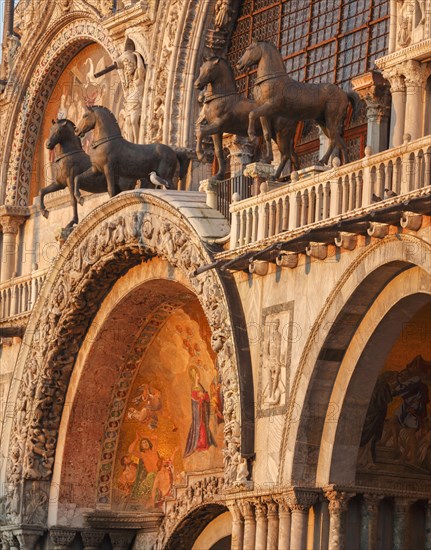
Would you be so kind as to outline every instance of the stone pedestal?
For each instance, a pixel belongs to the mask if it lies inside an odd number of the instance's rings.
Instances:
[[[276,168],[270,164],[256,162],[251,164],[247,165],[244,171],[244,176],[253,178],[254,182],[255,182],[254,186],[253,195],[258,195],[262,191],[261,186],[265,183],[274,179]],[[265,190],[269,190],[268,186]]]
[[[241,176],[246,168],[251,163],[253,156],[253,145],[251,145],[247,138],[234,135],[232,135],[223,139],[223,145],[229,149],[229,153],[228,157],[230,161],[230,167],[231,177]]]
[[[199,187],[199,192],[206,192],[206,203],[210,208],[217,209],[217,184],[218,186],[217,180],[213,179],[202,180]]]

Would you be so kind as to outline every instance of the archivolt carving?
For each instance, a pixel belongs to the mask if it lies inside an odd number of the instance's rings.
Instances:
[[[45,300],[35,311],[40,311],[32,340],[27,342],[29,351],[24,364],[25,377],[21,382],[9,449],[8,480],[14,486],[22,478],[29,480],[49,480],[52,474],[58,431],[69,379],[81,343],[103,297],[118,277],[144,259],[157,255],[179,269],[186,275],[206,314],[212,333],[212,347],[218,354],[217,364],[221,374],[225,401],[225,447],[223,451],[225,464],[225,486],[240,486],[239,480],[245,480],[240,451],[241,440],[238,375],[235,364],[235,353],[229,312],[217,274],[213,271],[197,277],[193,276],[194,270],[211,259],[187,224],[174,210],[168,211],[165,204],[153,197],[146,203],[144,193],[128,192],[110,202],[112,212],[116,204],[133,204],[135,208],[102,217],[96,211],[87,223],[85,231],[79,226],[68,239],[73,243],[78,233],[81,239],[74,247],[65,245],[62,256],[46,279],[51,291],[41,293],[40,300]]]
[[[86,19],[78,19],[64,27],[56,36],[45,50],[36,67],[26,91],[15,126],[7,178],[8,186],[6,190],[5,203],[11,205],[27,206],[29,197],[29,186],[35,148],[44,111],[59,76],[70,61],[83,47],[92,42],[99,42],[115,60],[120,55],[107,32],[98,22],[88,19],[88,14]]]
[[[372,254],[381,251],[380,262],[376,261],[373,270],[387,262],[390,257],[393,261],[397,259],[416,265],[424,264],[431,251],[431,245],[425,241],[413,235],[403,234],[400,241],[400,235],[394,235],[386,238],[382,241],[379,240],[368,246],[363,253],[359,254],[346,270],[328,297],[322,310],[311,328],[308,338],[303,350],[293,382],[290,397],[290,403],[284,424],[280,454],[280,465],[278,477],[279,484],[284,482],[285,457],[288,452],[289,437],[294,417],[296,417],[295,423],[298,424],[298,412],[296,395],[302,379],[310,380],[311,375],[304,376],[304,371],[308,365],[314,364],[314,359],[310,357],[313,347],[320,340],[322,335],[326,337],[326,333],[322,334],[322,326],[327,333],[333,320],[327,317],[339,297],[343,294],[343,290],[353,274]],[[400,246],[402,255],[389,251],[387,247]],[[365,273],[361,272],[358,281],[362,282]],[[344,297],[343,304],[348,299]]]
[[[188,486],[185,492],[181,497],[177,498],[175,503],[168,511],[159,529],[159,535],[154,549],[162,549],[175,529],[179,524],[189,513],[203,505],[212,502],[217,502],[222,495],[223,483],[223,477],[210,476],[197,481],[191,485]]]

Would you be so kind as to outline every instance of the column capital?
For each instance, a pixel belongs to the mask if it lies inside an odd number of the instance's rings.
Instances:
[[[268,497],[264,499],[267,509],[267,513],[268,517],[271,516],[277,516],[278,518],[278,503],[276,499],[271,497]]]
[[[12,215],[2,215],[0,218],[0,224],[3,233],[18,234],[19,228],[24,222],[26,218],[22,216]]]
[[[129,547],[132,539],[134,535],[134,532],[123,530],[125,531],[109,531],[109,534],[113,548],[116,550],[127,550]]]
[[[295,488],[288,489],[286,496],[289,506],[292,511],[300,511],[304,512],[308,511],[310,507],[312,507],[318,498],[318,494],[315,490],[303,488]]]
[[[13,529],[13,533],[17,539],[19,543],[19,547],[22,549],[30,548],[34,548],[38,540],[44,533],[44,529],[32,528],[22,528],[14,530]]]
[[[402,515],[406,514],[409,510],[411,505],[415,502],[415,499],[406,497],[395,497],[394,500],[394,513]]]
[[[105,531],[95,530],[82,530],[81,533],[82,541],[83,539],[84,550],[97,550],[100,546],[105,535]]]
[[[383,76],[390,84],[390,89],[391,93],[405,92],[406,88],[405,78],[404,76],[398,67],[391,67],[386,69],[382,71]]]
[[[262,499],[257,497],[254,501],[254,503],[256,519],[265,518],[266,518],[267,512],[267,506],[266,502]]]
[[[276,502],[277,502],[278,506],[279,514],[290,514],[290,510],[289,501],[286,495],[279,495],[273,497]]]
[[[373,513],[377,512],[380,501],[386,497],[382,494],[365,493],[361,496],[363,496],[363,501],[365,508],[368,513]]]
[[[64,550],[68,548],[73,541],[76,535],[76,531],[71,529],[53,528],[49,530],[49,536],[54,546],[54,550]]]
[[[348,501],[356,494],[354,493],[348,493],[344,491],[340,491],[333,488],[329,488],[324,491],[325,498],[330,502],[328,508],[330,513],[344,512],[347,508]]]
[[[405,78],[405,83],[407,88],[412,88],[423,87],[427,79],[430,74],[430,69],[425,65],[417,61],[413,60],[407,60],[404,64],[401,70],[403,71]]]
[[[240,511],[244,520],[254,519],[254,509],[253,502],[249,500],[241,500],[237,503]]]
[[[243,517],[242,510],[243,503],[246,501],[238,501],[232,500],[234,501],[228,501],[226,504],[232,516],[234,522],[235,521],[242,521]]]

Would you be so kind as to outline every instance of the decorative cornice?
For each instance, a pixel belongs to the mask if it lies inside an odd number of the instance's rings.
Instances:
[[[428,39],[399,50],[398,50],[388,55],[375,60],[375,65],[381,70],[398,64],[408,60],[425,61],[431,60],[431,38]]]

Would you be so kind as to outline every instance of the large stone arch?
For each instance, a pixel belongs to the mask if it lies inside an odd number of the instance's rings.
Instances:
[[[330,403],[336,405],[338,410],[327,413],[323,429],[316,474],[316,480],[319,485],[335,484],[354,484],[355,479],[358,448],[370,398],[378,376],[382,371],[386,357],[399,335],[402,328],[424,304],[431,301],[431,276],[426,274],[417,266],[401,273],[386,286],[379,295],[379,299],[369,309],[350,343],[340,366],[330,398]],[[350,421],[355,417],[355,423]]]
[[[431,249],[428,243],[412,235],[396,235],[371,244],[353,261],[329,296],[325,305],[314,323],[302,354],[293,384],[288,413],[284,425],[280,459],[279,484],[301,484],[302,479],[308,479],[307,484],[314,485],[321,441],[326,415],[333,411],[328,411],[333,386],[342,361],[351,341],[362,322],[368,310],[389,283],[403,272],[418,266],[424,274],[431,272],[428,260]],[[381,313],[380,321],[387,312]],[[415,290],[420,293],[421,288]]]
[[[30,177],[33,163],[35,149],[41,125],[45,108],[50,98],[58,79],[67,65],[80,50],[92,43],[99,43],[114,60],[119,54],[117,48],[106,29],[101,25],[100,21],[86,13],[75,12],[55,22],[39,40],[40,46],[37,51],[38,55],[31,56],[33,61],[27,65],[27,73],[19,78],[26,83],[25,94],[15,107],[15,112],[10,115],[11,122],[8,126],[10,130],[3,153],[3,159],[9,158],[7,169],[7,183],[4,204],[23,207],[28,206]]]
[[[30,319],[17,362],[9,397],[10,401],[17,403],[13,418],[8,418],[2,434],[2,451],[9,456],[7,475],[11,501],[20,503],[17,509],[9,510],[9,522],[25,518],[25,485],[36,480],[47,493],[53,470],[58,433],[68,385],[77,355],[89,326],[105,295],[120,276],[143,261],[158,256],[182,272],[194,294],[198,298],[211,330],[211,344],[217,355],[217,363],[221,376],[224,396],[225,436],[224,460],[225,464],[225,484],[234,488],[238,484],[237,466],[253,455],[254,422],[252,378],[247,336],[240,303],[231,277],[214,271],[195,277],[194,272],[197,267],[212,260],[211,254],[201,239],[201,235],[218,236],[227,228],[219,215],[208,213],[212,220],[202,216],[203,205],[199,194],[187,194],[187,207],[177,194],[133,191],[122,194],[95,210],[73,231],[50,270]],[[197,208],[190,207],[190,200],[196,204]]]

